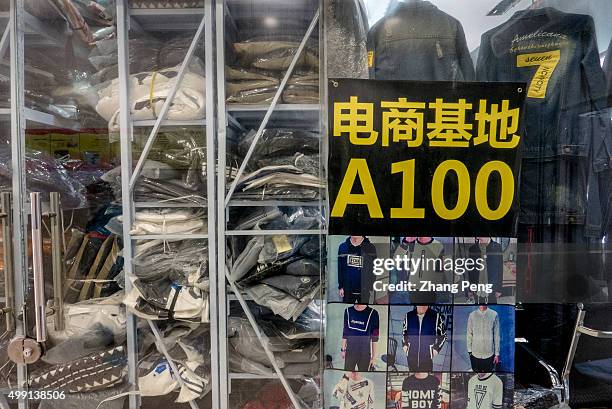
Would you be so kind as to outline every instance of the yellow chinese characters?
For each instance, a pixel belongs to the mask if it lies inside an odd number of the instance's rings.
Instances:
[[[389,111],[383,111],[382,136],[382,146],[389,146],[389,140],[392,136],[393,142],[406,141],[408,147],[417,147],[422,145],[423,141],[424,113],[417,111],[425,109],[425,103],[413,102],[408,102],[406,98],[399,98],[397,102],[387,101],[381,101],[381,108],[389,108]]]
[[[475,115],[478,122],[478,135],[473,141],[474,145],[477,145],[488,142],[492,148],[501,149],[510,149],[514,148],[518,145],[520,138],[516,133],[518,130],[520,113],[518,108],[510,109],[508,100],[503,100],[501,106],[501,111],[498,104],[491,104],[490,112],[487,111],[487,100],[480,100],[479,107],[479,112]]]
[[[430,141],[430,146],[435,147],[469,147],[472,136],[470,132],[473,128],[472,124],[466,123],[466,111],[472,109],[472,104],[467,103],[465,99],[461,99],[456,103],[448,103],[438,98],[435,103],[429,103],[429,108],[435,110],[435,122],[427,125],[427,128],[433,130],[427,134]]]
[[[392,143],[405,142],[408,148],[415,148],[425,145],[434,148],[467,148],[487,143],[493,149],[512,149],[517,147],[521,137],[517,134],[519,126],[520,108],[511,108],[509,100],[503,100],[499,104],[480,99],[477,112],[473,113],[473,104],[464,99],[448,102],[441,98],[429,103],[408,100],[402,97],[395,101],[381,101],[382,116],[380,125],[376,125],[374,115],[376,111],[373,103],[359,101],[357,96],[351,96],[349,102],[335,102],[333,112],[334,136],[348,136],[352,145],[374,145],[380,140],[382,147],[388,147]],[[427,117],[434,118],[430,123],[424,123]],[[380,126],[380,133],[375,129]]]
[[[371,145],[375,144],[378,138],[378,132],[373,130],[374,106],[372,103],[362,103],[358,102],[358,97],[350,96],[350,102],[338,102],[334,104],[334,136],[341,136],[348,132],[350,143],[354,145]]]

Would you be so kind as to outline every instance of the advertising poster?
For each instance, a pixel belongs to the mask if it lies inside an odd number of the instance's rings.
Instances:
[[[517,241],[515,237],[518,214],[517,183],[520,171],[520,127],[524,93],[523,84],[505,83],[493,84],[355,80],[329,80],[329,178],[330,210],[328,249],[328,282],[325,345],[327,367],[325,377],[325,408],[386,408],[495,409],[511,407],[513,384]]]

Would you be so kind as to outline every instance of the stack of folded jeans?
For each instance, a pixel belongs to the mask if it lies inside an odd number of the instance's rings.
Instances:
[[[297,51],[300,42],[291,38],[284,41],[277,39],[255,39],[233,44],[238,66],[226,68],[227,88],[227,103],[267,103],[271,101],[278,89],[279,84]],[[318,103],[318,97],[319,79],[318,74],[319,58],[315,47],[306,46],[297,62],[295,71],[283,91],[281,102],[290,103]]]
[[[317,133],[301,130],[269,128],[264,131],[253,151],[246,173],[242,176],[234,194],[234,198],[261,200],[266,199],[311,200],[319,198],[321,191],[325,186],[320,176],[320,157],[319,153],[320,137]],[[251,131],[245,135],[238,145],[237,150],[238,154],[244,156],[252,144],[255,132]]]

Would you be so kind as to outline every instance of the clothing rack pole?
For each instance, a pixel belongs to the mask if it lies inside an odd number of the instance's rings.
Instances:
[[[214,31],[214,13],[213,0],[205,0],[204,11],[205,31],[204,35],[205,47],[205,77],[206,114],[205,128],[206,138],[206,148],[207,214],[207,232],[209,284],[210,326],[210,345],[212,397],[212,409],[218,409],[220,403],[219,346],[219,316],[217,283],[219,275],[217,261],[217,239],[216,235],[217,223],[216,207],[212,204],[216,202],[216,151],[215,96]]]
[[[189,65],[204,29],[206,18],[203,17],[180,68],[176,77],[175,78],[175,82],[170,92],[166,98],[163,106],[150,133],[131,177],[129,186],[130,192],[134,189],[137,180],[144,166],[146,160],[155,141],[160,128],[168,112]]]
[[[250,159],[255,148],[266,127],[271,116],[274,111],[288,81],[291,76],[296,65],[319,19],[320,9],[317,10],[290,64],[270,105],[246,154],[225,198],[225,206],[228,206],[230,200]]]
[[[132,152],[133,130],[131,118],[131,110],[129,90],[130,77],[129,66],[129,10],[125,0],[117,0],[117,22],[118,74],[120,91],[119,100],[121,178],[122,214],[123,218],[122,229],[123,240],[124,276],[125,274],[124,289],[127,295],[132,288],[133,268],[132,260],[133,256],[133,242],[130,231],[132,227],[134,215],[134,208],[130,186],[130,178],[132,174]],[[126,310],[128,376],[129,392],[136,392],[138,387],[138,367],[137,328],[136,317]],[[140,407],[140,397],[135,393],[129,393],[129,409],[136,409]]]
[[[15,311],[13,312],[15,317],[21,314],[22,319],[15,319],[15,336],[25,336],[28,325],[25,304],[26,286],[29,274],[28,265],[29,261],[27,235],[26,237],[27,216],[23,210],[28,208],[27,203],[25,156],[25,131],[26,125],[24,88],[25,90],[24,67],[24,0],[10,0],[10,17],[9,21],[10,37],[10,44],[11,134],[12,190],[13,196],[12,211],[14,256],[13,260],[14,284],[14,299]],[[17,388],[28,390],[28,367],[24,364],[17,364]],[[18,409],[26,409],[30,406],[28,399],[18,399]]]

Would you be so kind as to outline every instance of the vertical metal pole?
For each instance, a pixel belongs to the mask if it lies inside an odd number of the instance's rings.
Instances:
[[[27,293],[28,261],[26,228],[27,230],[27,207],[25,159],[25,128],[24,103],[24,37],[23,26],[24,0],[10,0],[10,62],[11,84],[11,152],[13,203],[13,222],[14,272],[15,317],[21,315],[22,319],[16,321],[16,336],[26,336],[27,320],[25,298]],[[17,368],[18,388],[27,388],[28,371],[26,365],[18,364]],[[25,409],[29,407],[28,399],[22,399],[18,401],[18,409]]]
[[[320,12],[319,21],[319,100],[320,107],[319,122],[319,131],[321,136],[319,146],[319,155],[320,159],[319,170],[319,176],[321,180],[326,180],[327,176],[328,159],[327,116],[327,86],[328,82],[327,59],[327,5],[330,0],[319,0],[319,8]],[[329,220],[327,212],[329,208],[328,197],[328,184],[325,183],[324,197],[321,199],[320,210],[324,220]],[[332,253],[325,252],[325,255],[319,255],[320,267],[320,283],[327,283],[326,271],[327,255]],[[322,387],[324,391],[325,377],[322,375],[325,367],[325,356],[320,353],[320,366]],[[327,236],[324,234],[320,234],[320,248],[325,248],[328,244]],[[321,291],[320,296],[322,309],[326,301],[324,296],[325,292],[324,286],[321,286]],[[325,407],[324,394],[320,394],[320,398],[319,407]],[[322,320],[320,330],[322,335],[325,333],[325,322]],[[320,351],[324,351],[324,337],[320,338]],[[327,226],[322,226],[324,230],[327,230]]]
[[[132,262],[133,252],[133,243],[130,233],[134,212],[133,200],[130,190],[130,181],[132,173],[132,152],[133,130],[130,112],[129,77],[129,11],[125,0],[117,0],[117,33],[119,86],[120,94],[119,98],[120,106],[120,141],[122,206],[123,222],[122,226],[125,284],[124,289],[128,294],[132,287],[133,266]],[[128,311],[127,316],[128,378],[130,386],[130,391],[136,391],[138,386],[138,374],[137,367],[138,359],[136,317]],[[129,409],[137,409],[140,405],[140,397],[135,394],[129,394]]]
[[[15,330],[15,311],[14,280],[13,257],[13,245],[11,204],[12,198],[10,192],[3,192],[0,196],[0,202],[2,217],[3,251],[4,262],[5,306],[5,311],[6,331],[10,333]]]
[[[217,261],[218,271],[225,271],[226,255],[226,244],[225,233],[226,223],[224,198],[226,186],[226,154],[227,124],[225,98],[225,24],[225,0],[216,0],[215,27],[217,90],[217,139],[218,143],[217,172],[217,185],[218,199],[216,200],[218,221],[217,225],[218,249],[218,256]],[[218,348],[220,409],[229,409],[229,381],[227,331],[227,303],[225,274],[219,274],[217,282],[218,334],[219,344]]]
[[[64,330],[63,282],[64,266],[62,256],[62,238],[63,232],[60,223],[61,210],[60,201],[60,196],[58,192],[50,192],[50,224],[52,252],[53,291],[54,326],[57,331]]]
[[[42,343],[46,341],[46,308],[44,288],[44,276],[42,246],[42,222],[41,199],[39,191],[30,193],[31,216],[30,220],[31,230],[32,264],[33,271],[34,299],[35,325],[36,341]]]
[[[205,45],[206,107],[206,161],[207,197],[208,227],[209,277],[210,327],[211,347],[211,352],[212,408],[218,409],[221,401],[219,382],[219,342],[218,329],[219,325],[217,280],[218,280],[216,227],[216,208],[215,204],[217,199],[215,187],[216,181],[216,148],[215,99],[215,90],[214,27],[214,13],[213,0],[206,0],[204,5],[205,27],[204,39]]]
[[[573,337],[571,341],[569,351],[567,356],[566,361],[562,374],[562,381],[564,388],[564,392],[565,401],[569,401],[569,378],[578,344],[579,339],[581,335],[580,328],[584,325],[584,321],[585,313],[583,304],[580,303],[576,306],[578,307],[578,311]]]

